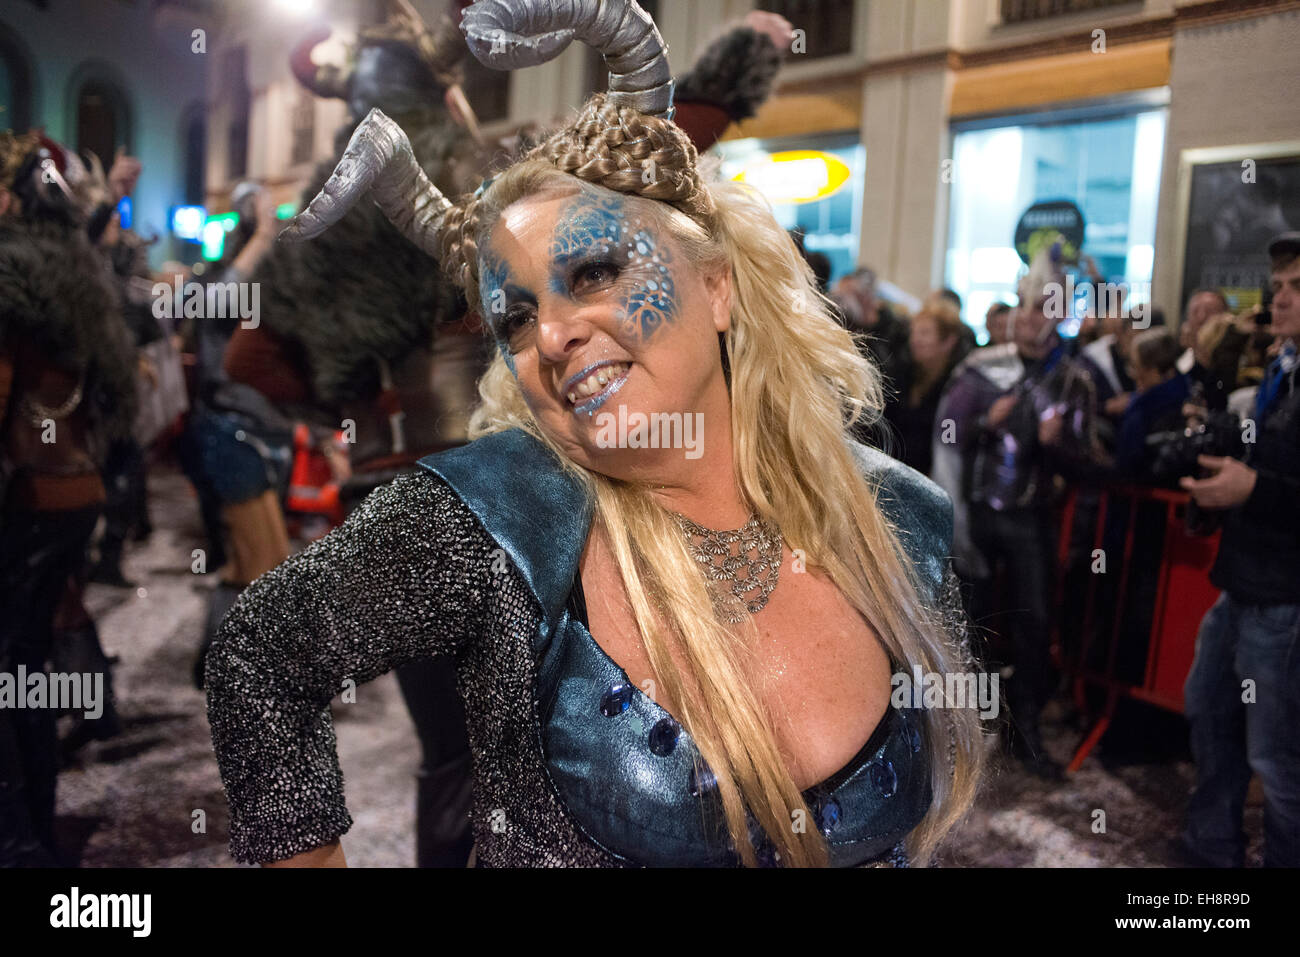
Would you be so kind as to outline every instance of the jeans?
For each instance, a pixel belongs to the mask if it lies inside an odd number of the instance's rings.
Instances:
[[[1051,512],[1046,509],[1019,509],[1000,512],[977,502],[970,509],[972,542],[995,569],[1000,562],[1004,565],[1015,620],[1011,630],[1014,673],[1009,683],[1008,698],[1012,718],[1023,733],[1036,740],[1040,713],[1054,689],[1050,649],[1051,633],[1051,605],[1056,557]]]
[[[1225,592],[1207,613],[1200,626],[1193,665],[1185,685],[1185,710],[1191,726],[1191,743],[1198,781],[1188,807],[1184,838],[1194,852],[1221,867],[1241,867],[1244,862],[1243,806],[1252,772],[1260,778],[1264,793],[1265,866],[1300,867],[1300,604],[1253,605],[1237,601]]]

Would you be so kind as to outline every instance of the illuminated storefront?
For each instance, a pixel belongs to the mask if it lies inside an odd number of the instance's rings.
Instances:
[[[1094,259],[1106,282],[1130,284],[1130,302],[1149,301],[1166,122],[1165,96],[1158,93],[1087,108],[1005,116],[955,123],[952,127],[952,175],[944,282],[963,297],[965,320],[983,334],[983,314],[994,300],[1014,301],[1015,282],[1025,266],[1012,244],[1018,218],[1035,202],[1069,200],[1080,206],[1086,225],[1083,252]]]

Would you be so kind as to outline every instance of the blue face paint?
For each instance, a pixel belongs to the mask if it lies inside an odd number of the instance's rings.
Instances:
[[[480,250],[479,265],[480,278],[479,291],[483,313],[494,340],[511,373],[517,377],[517,371],[504,326],[508,309],[507,286],[511,285],[509,266],[485,243]]]
[[[518,379],[518,374],[513,355],[510,351],[506,343],[498,336],[494,336],[495,341],[499,352],[503,358],[509,370],[516,379]]]
[[[586,186],[560,214],[552,240],[550,255],[555,270],[562,270],[578,260],[589,258],[592,254],[611,256],[623,242],[626,229],[626,220],[622,200],[616,196],[603,196]]]
[[[669,265],[673,261],[669,250],[656,242],[655,238],[645,230],[640,230],[634,238],[634,249],[637,257],[648,261],[641,282],[628,298],[625,310],[627,321],[639,327],[641,340],[649,340],[664,323],[671,322],[675,317],[677,305],[675,295],[675,287]]]
[[[675,320],[678,307],[671,266],[672,256],[666,245],[651,231],[629,217],[625,200],[617,195],[609,196],[585,184],[581,191],[562,211],[557,221],[550,250],[552,265],[548,287],[554,295],[575,299],[574,283],[586,268],[606,264],[618,272],[618,279],[610,285],[621,307],[620,322],[625,334],[647,342],[663,326]]]

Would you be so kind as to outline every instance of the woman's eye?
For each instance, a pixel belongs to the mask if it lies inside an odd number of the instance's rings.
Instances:
[[[529,307],[522,305],[515,305],[507,310],[500,324],[500,328],[503,334],[508,337],[515,333],[518,329],[530,321],[532,317],[532,311]]]
[[[575,274],[573,286],[576,291],[592,285],[599,285],[613,281],[618,275],[618,269],[614,264],[605,262],[595,262],[580,267]]]

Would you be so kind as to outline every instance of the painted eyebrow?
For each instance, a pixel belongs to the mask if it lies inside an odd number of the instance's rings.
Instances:
[[[567,269],[576,263],[580,264],[586,261],[600,261],[608,257],[613,256],[620,243],[608,238],[602,238],[599,243],[559,253],[553,258],[553,267]]]
[[[512,282],[503,286],[502,288],[506,295],[508,301],[522,301],[537,305],[537,298],[531,291]]]

